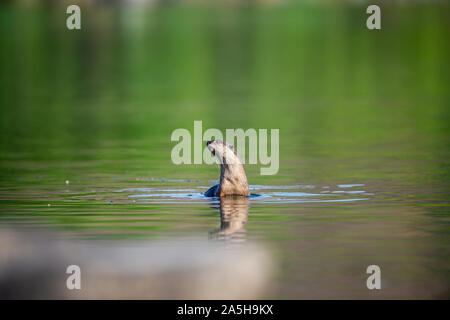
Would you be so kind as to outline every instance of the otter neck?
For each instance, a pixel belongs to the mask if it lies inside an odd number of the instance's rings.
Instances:
[[[220,189],[220,196],[231,195],[238,195],[249,196],[249,192],[248,183],[245,171],[243,165],[239,161],[238,163],[228,164],[225,163],[221,164]]]

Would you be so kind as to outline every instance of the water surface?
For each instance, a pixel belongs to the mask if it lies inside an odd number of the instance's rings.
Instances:
[[[241,7],[162,6],[145,8],[105,6],[92,8],[83,15],[83,30],[69,33],[57,8],[30,8],[1,5],[0,10],[0,66],[0,226],[54,232],[65,239],[93,241],[166,241],[190,238],[227,241],[226,233],[239,232],[239,244],[257,243],[265,247],[278,267],[270,279],[272,286],[264,298],[448,298],[450,285],[449,170],[450,55],[448,5],[387,6],[382,32],[369,32],[365,26],[365,9],[354,5],[255,6]],[[252,192],[260,195],[236,206],[201,196],[220,176],[217,165],[174,165],[170,160],[172,130],[180,127],[193,131],[193,120],[203,120],[203,128],[280,128],[280,170],[276,176],[260,176],[258,164],[245,166]],[[376,292],[366,289],[366,268],[373,263],[382,269],[382,289]]]

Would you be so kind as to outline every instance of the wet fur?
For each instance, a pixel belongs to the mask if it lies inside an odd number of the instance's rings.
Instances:
[[[246,196],[250,195],[248,186],[248,182],[243,164],[233,146],[230,145],[225,142],[219,140],[207,141],[207,147],[219,160],[223,159],[220,164],[221,168],[220,183],[207,190],[204,195],[208,197],[222,197],[230,195]]]

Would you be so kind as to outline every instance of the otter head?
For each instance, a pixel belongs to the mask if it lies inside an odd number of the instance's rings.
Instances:
[[[220,164],[242,164],[242,163],[238,155],[233,146],[223,141],[219,140],[210,140],[212,141],[207,141],[206,145],[213,155],[219,159]]]
[[[233,146],[221,140],[211,140],[206,143],[207,148],[218,158],[221,167],[220,186],[220,196],[233,195],[238,195],[249,196],[249,191],[247,177],[242,162]]]

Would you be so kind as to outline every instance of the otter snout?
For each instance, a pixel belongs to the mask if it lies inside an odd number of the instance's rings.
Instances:
[[[214,150],[213,146],[210,146],[212,142],[213,144],[214,140],[209,140],[211,141],[207,141],[206,144],[207,147],[215,157],[215,148]]]

